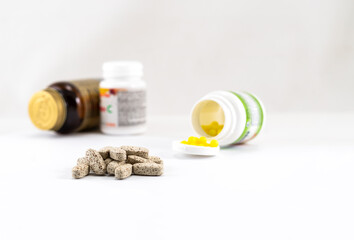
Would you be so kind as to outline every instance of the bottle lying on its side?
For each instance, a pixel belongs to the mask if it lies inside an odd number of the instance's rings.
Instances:
[[[45,130],[52,130],[61,133],[68,133],[75,132],[96,127],[99,125],[99,85],[100,79],[86,79],[84,80],[64,81],[56,82],[50,85],[45,89],[34,94],[29,103],[29,115],[33,124],[40,129]]]

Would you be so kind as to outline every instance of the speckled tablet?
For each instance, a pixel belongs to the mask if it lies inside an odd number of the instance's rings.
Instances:
[[[114,159],[112,160],[121,161],[125,161],[127,157],[126,151],[120,148],[116,147],[110,149],[110,158]]]
[[[147,148],[134,146],[121,146],[120,148],[126,151],[127,156],[131,155],[140,156],[138,157],[148,158],[149,152],[149,150]]]
[[[104,175],[106,172],[106,165],[102,157],[99,152],[93,149],[88,149],[86,152],[86,158],[88,158],[89,162],[90,169],[96,174],[100,175]]]
[[[163,174],[163,165],[150,162],[146,163],[137,163],[133,165],[133,173],[137,175],[157,176],[159,176]]]
[[[74,167],[73,166],[72,173],[72,177],[76,179],[77,179],[87,176],[89,173],[89,166],[84,164],[80,164],[78,165]]]
[[[132,175],[132,165],[130,164],[121,164],[123,165],[119,165],[115,170],[115,178],[121,180],[126,178]]]

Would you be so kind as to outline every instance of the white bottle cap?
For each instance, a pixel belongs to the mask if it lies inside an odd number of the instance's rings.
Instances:
[[[111,62],[105,62],[102,67],[103,71],[103,77],[106,78],[129,77],[130,76],[142,77],[143,75],[143,64],[137,61],[113,61]]]
[[[179,141],[174,141],[172,145],[173,150],[181,153],[193,155],[208,156],[213,156],[218,154],[220,150],[220,148],[219,146],[215,147],[199,146],[191,145],[184,144]]]

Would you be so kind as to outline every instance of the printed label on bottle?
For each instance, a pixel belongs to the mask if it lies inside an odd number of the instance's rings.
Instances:
[[[231,92],[239,98],[243,105],[246,111],[246,124],[243,132],[239,138],[234,142],[234,144],[241,143],[243,143],[252,139],[257,136],[261,129],[262,128],[264,115],[262,107],[259,101],[252,95],[248,93],[239,93]]]
[[[146,90],[138,90],[130,91],[126,89],[121,89],[113,88],[100,88],[100,99],[101,125],[108,127],[126,127],[138,125],[145,124],[146,120]]]

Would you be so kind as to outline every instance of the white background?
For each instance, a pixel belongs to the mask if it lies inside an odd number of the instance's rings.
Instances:
[[[174,239],[250,239],[254,240],[315,239],[354,239],[354,112],[354,2],[350,0],[319,0],[191,1],[87,1],[37,1],[0,1],[0,239]],[[101,76],[101,63],[108,60],[139,60],[145,65],[145,78],[148,83],[148,131],[145,135],[120,137],[103,135],[96,131],[64,136],[37,130],[27,118],[27,104],[31,95],[56,80]],[[208,92],[216,89],[245,90],[256,93],[263,101],[268,111],[267,125],[261,135],[248,144],[221,150],[219,156],[208,158],[193,157],[177,154],[171,150],[171,142],[193,134],[189,126],[188,114],[195,101]],[[125,144],[147,146],[153,155],[161,156],[165,162],[165,174],[160,177],[143,177],[133,176],[123,181],[108,177],[89,176],[79,180],[71,179],[71,169],[88,148],[98,148],[108,145],[118,146]]]
[[[295,1],[273,0],[236,0],[204,1],[200,0],[178,1],[111,0],[103,1],[94,0],[80,1],[65,0],[45,1],[35,0],[31,1],[19,0],[9,1],[1,0],[0,5],[0,98],[1,114],[25,112],[30,95],[56,80],[80,78],[101,75],[101,63],[108,60],[139,60],[145,65],[145,77],[149,87],[149,114],[187,114],[194,102],[209,91],[221,89],[230,90],[243,90],[254,92],[264,101],[268,111],[286,112],[293,111],[333,111],[352,110],[354,101],[354,1],[350,0],[303,0]]]
[[[182,139],[190,134],[187,117],[172,116],[149,118],[149,131],[142,136],[116,137],[93,132],[62,136],[51,133],[38,131],[28,123],[23,125],[21,120],[9,122],[0,120],[0,141],[2,149],[0,175],[0,239],[44,239],[116,239],[179,240],[183,239],[272,240],[296,239],[303,240],[354,240],[354,192],[353,188],[354,178],[354,128],[350,127],[354,121],[354,114],[271,114],[268,119],[268,124],[263,134],[248,144],[222,150],[218,156],[206,158],[182,155],[171,151],[171,141]],[[108,145],[119,145],[130,144],[149,147],[151,155],[158,155],[164,159],[164,174],[159,177],[132,176],[120,182],[112,177],[90,176],[77,180],[71,178],[71,169],[89,146],[96,149]]]

